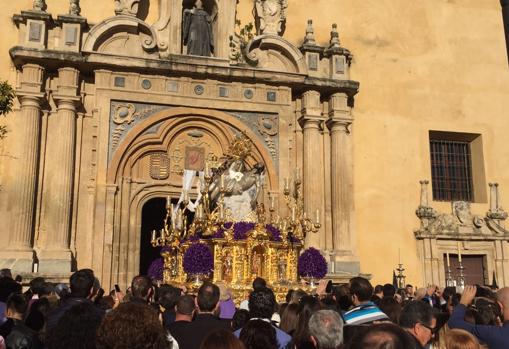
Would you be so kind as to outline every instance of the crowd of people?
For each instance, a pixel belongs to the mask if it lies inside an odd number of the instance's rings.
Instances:
[[[415,290],[411,285],[399,290],[391,284],[372,286],[368,279],[360,277],[352,278],[348,284],[335,285],[324,281],[311,293],[298,289],[289,291],[284,302],[278,303],[273,291],[263,278],[256,278],[246,299],[235,299],[227,285],[204,282],[195,295],[173,285],[158,285],[145,276],[136,276],[125,293],[117,287],[106,294],[91,269],[83,269],[73,273],[68,284],[53,284],[39,277],[30,281],[28,290],[22,293],[21,279],[13,279],[9,269],[0,270],[0,349],[128,349],[149,348],[160,349],[356,349],[360,348],[399,349],[443,348],[452,349],[509,348],[509,320],[509,293],[509,288],[502,288],[497,292],[485,287],[467,286],[460,295],[455,288],[441,289],[435,286]]]

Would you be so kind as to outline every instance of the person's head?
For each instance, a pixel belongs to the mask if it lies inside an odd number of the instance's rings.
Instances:
[[[384,285],[383,286],[383,290],[382,288],[383,293],[383,297],[389,297],[393,298],[396,292],[396,288],[391,284],[386,284]]]
[[[342,284],[337,286],[333,287],[333,296],[335,299],[338,306],[341,310],[345,311],[349,310],[352,305],[352,301],[350,296],[349,285],[347,284]]]
[[[177,315],[179,315],[187,317],[191,320],[196,309],[196,306],[194,297],[190,295],[182,295],[177,301],[175,308],[175,311]]]
[[[403,309],[401,313],[399,322],[400,326],[406,330],[411,334],[424,346],[432,339],[436,323],[433,313],[432,307],[427,303],[422,301],[410,301]]]
[[[13,280],[13,279],[6,277],[2,278],[0,278],[0,302],[6,302],[9,296],[14,293],[21,293],[22,291],[22,286],[18,283]]]
[[[94,277],[86,270],[78,270],[71,275],[70,280],[70,288],[72,297],[81,298],[90,298],[93,293]]]
[[[217,283],[218,288],[219,286],[220,294],[220,301],[223,301],[221,302],[227,301],[232,298],[232,291],[225,283],[221,282],[222,283]]]
[[[151,279],[146,276],[138,275],[133,278],[131,285],[131,291],[132,297],[137,298],[143,299],[148,302],[149,302],[153,295],[154,290]]]
[[[496,292],[496,299],[500,307],[503,317],[504,321],[505,321],[509,320],[509,287],[505,287]]]
[[[404,330],[395,324],[389,323],[384,323],[380,324],[376,324],[368,327],[363,331],[360,331],[354,335],[349,344],[348,349],[363,349],[367,348],[374,349],[406,349],[415,347],[411,336]]]
[[[249,321],[242,329],[239,337],[247,349],[278,349],[278,344],[276,334],[276,330],[269,322],[257,319]]]
[[[60,283],[55,286],[55,292],[59,299],[65,298],[70,294],[70,290],[68,285],[66,284]]]
[[[300,289],[297,289],[292,292],[290,303],[299,303],[301,298],[307,295],[307,294],[304,290]]]
[[[350,288],[350,293],[352,297],[352,304],[357,305],[370,301],[373,294],[373,288],[371,284],[367,279],[360,277],[355,277],[350,279],[349,290]]]
[[[249,311],[245,309],[238,309],[233,316],[232,321],[232,327],[233,331],[235,331],[241,328],[248,322],[250,318]]]
[[[393,298],[385,297],[378,303],[379,309],[383,312],[389,317],[390,321],[396,324],[398,324],[402,308],[400,303],[395,299]]]
[[[55,326],[49,331],[47,338],[47,345],[48,349],[63,349],[72,348],[95,349],[95,345],[96,333],[101,323],[102,317],[95,306],[89,303],[82,302],[72,307],[64,313]]]
[[[36,277],[29,282],[29,287],[32,294],[37,295],[39,294],[45,283],[45,279],[42,277]]]
[[[49,282],[44,282],[42,286],[39,290],[38,294],[40,298],[49,296],[53,294],[55,294],[55,286],[53,283]]]
[[[299,321],[293,337],[296,344],[298,345],[303,342],[306,342],[310,340],[309,328],[308,324],[310,318],[316,311],[321,310],[321,305],[317,298],[312,296],[304,296],[299,303],[299,311],[298,309],[299,317]]]
[[[281,316],[280,329],[289,334],[292,335],[297,328],[299,321],[299,304],[290,303],[285,309]]]
[[[196,304],[200,312],[212,312],[216,310],[219,304],[220,291],[217,285],[209,282],[204,282],[200,288],[199,287],[198,294],[196,300]]]
[[[383,296],[383,286],[378,284],[374,288],[374,295],[380,298],[384,297]]]
[[[335,349],[343,342],[343,322],[338,313],[332,310],[319,310],[313,314],[309,320],[309,331],[310,337],[316,348],[325,349]]]
[[[267,286],[266,283],[265,279],[264,279],[260,277],[256,277],[253,281],[252,286],[254,291],[255,290],[262,288],[265,288]]]
[[[497,318],[501,317],[500,307],[498,303],[492,300],[485,298],[476,298],[474,301],[475,310],[474,314],[475,320],[476,325],[497,325]]]
[[[156,302],[166,310],[170,310],[174,308],[177,302],[181,295],[181,290],[178,288],[166,284],[159,287],[156,292]]]
[[[446,332],[445,338],[446,348],[449,349],[480,349],[481,347],[478,341],[475,336],[468,332],[460,329],[451,329]]]
[[[288,291],[285,297],[286,303],[290,303],[292,298],[292,295],[294,291],[295,290],[292,289],[288,290]]]
[[[266,287],[255,290],[250,294],[249,299],[249,310],[251,318],[257,318],[270,319],[275,309],[276,301],[275,296],[272,290]]]
[[[224,330],[217,330],[208,334],[202,343],[199,349],[246,349],[242,341],[237,338],[232,332]]]
[[[129,302],[125,303],[121,303],[118,307],[107,314],[104,318],[97,332],[96,341],[96,349],[124,348],[137,349],[148,348],[159,349],[168,348],[168,341],[166,332],[158,318],[157,312],[148,305],[137,302]]]
[[[28,305],[26,298],[22,294],[18,293],[12,293],[8,298],[6,304],[6,316],[13,319],[22,320],[27,309]]]
[[[408,283],[405,287],[405,292],[409,297],[413,297],[414,289],[413,285],[409,284]]]
[[[12,274],[11,269],[7,268],[2,268],[4,269],[0,269],[0,278],[2,278],[6,277],[12,279]]]

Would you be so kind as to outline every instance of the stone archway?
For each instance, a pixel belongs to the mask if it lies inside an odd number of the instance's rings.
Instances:
[[[240,132],[245,132],[253,142],[253,155],[248,159],[249,163],[261,162],[265,164],[267,173],[266,187],[268,191],[277,188],[277,170],[270,155],[263,142],[252,130],[233,116],[220,111],[191,108],[170,108],[153,114],[132,128],[112,155],[107,174],[108,186],[116,188],[116,192],[107,203],[106,211],[111,213],[112,246],[110,255],[105,256],[104,265],[111,265],[111,272],[104,278],[110,278],[112,284],[117,283],[125,286],[139,271],[141,218],[143,205],[155,197],[178,197],[182,183],[181,170],[185,168],[199,170],[200,164],[190,163],[190,154],[200,161],[214,155],[219,157],[227,151],[230,141]],[[190,195],[191,199],[197,196],[194,188]]]

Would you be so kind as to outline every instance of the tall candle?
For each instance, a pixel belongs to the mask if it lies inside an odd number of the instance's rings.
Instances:
[[[291,215],[292,221],[295,221],[296,217],[296,214],[295,207],[292,207],[291,211]]]
[[[457,244],[458,258],[458,262],[462,263],[460,262],[462,262],[461,249],[460,243],[458,240]]]
[[[156,239],[156,230],[153,230],[152,233],[152,241],[155,241]]]
[[[225,189],[225,175],[223,174],[221,174],[220,181],[220,189],[223,190]]]
[[[208,176],[209,174],[209,169],[210,171],[209,166],[209,165],[207,161],[205,161],[205,168],[204,172],[205,176]]]
[[[294,177],[296,181],[300,181],[300,169],[298,168],[297,167],[294,171]]]
[[[316,209],[316,223],[319,224],[320,222],[320,210],[318,209]]]
[[[450,267],[450,259],[448,251],[446,254],[447,266],[448,267]]]
[[[284,191],[289,191],[290,188],[289,183],[289,178],[284,178]]]
[[[161,229],[160,234],[160,236],[163,240],[164,236],[164,229]]]
[[[270,209],[275,209],[275,198],[274,196],[270,196]]]

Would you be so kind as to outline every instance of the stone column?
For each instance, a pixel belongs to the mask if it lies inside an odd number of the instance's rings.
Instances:
[[[315,91],[307,91],[302,96],[302,106],[301,117],[299,121],[303,131],[303,185],[304,209],[310,219],[315,220],[315,213],[318,208],[323,215],[324,209],[323,201],[324,189],[324,177],[323,154],[321,147],[323,141],[320,128],[322,123],[325,119],[322,115],[322,108],[320,100],[320,93]],[[310,233],[306,238],[306,246],[320,247],[320,236],[324,230],[323,227],[316,234]],[[324,219],[321,219],[322,224]]]
[[[49,130],[48,149],[48,158],[46,162],[45,179],[45,187],[43,199],[45,210],[46,235],[44,241],[44,248],[40,253],[40,271],[48,273],[66,273],[71,271],[71,252],[69,246],[72,215],[72,200],[74,188],[75,149],[76,127],[76,105],[80,99],[77,95],[79,72],[73,68],[60,68],[59,72],[57,90],[53,97],[57,105],[57,114],[52,116],[53,119]]]
[[[32,250],[36,204],[36,200],[40,144],[41,104],[44,94],[42,93],[43,75],[44,71],[42,67],[34,64],[27,64],[22,67],[20,87],[16,92],[20,102],[20,109],[18,113],[16,127],[9,136],[16,138],[13,142],[16,148],[16,159],[12,161],[12,172],[16,174],[12,178],[9,193],[9,216],[11,217],[8,242],[4,251],[0,252],[1,265],[12,269],[15,273],[32,271],[33,254]]]
[[[359,272],[359,263],[356,254],[356,239],[354,229],[353,174],[353,160],[352,137],[350,127],[353,121],[350,108],[347,103],[348,99],[347,95],[343,93],[336,93],[331,96],[329,102],[329,119],[327,122],[330,132],[331,138],[331,195],[332,217],[333,246],[335,257],[335,271],[344,271],[356,274]]]

